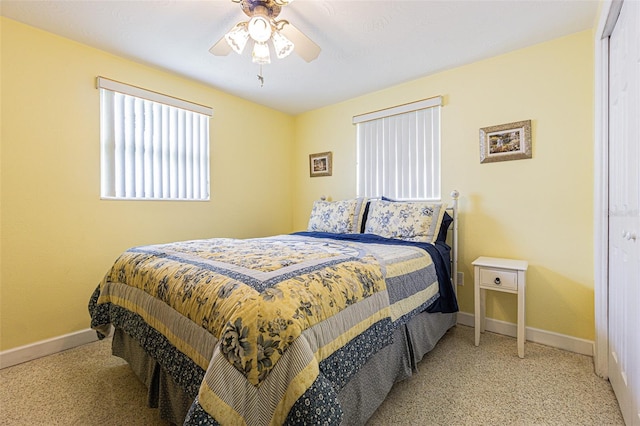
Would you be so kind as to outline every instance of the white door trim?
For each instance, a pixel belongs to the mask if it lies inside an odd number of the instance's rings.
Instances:
[[[594,160],[594,292],[595,314],[595,342],[594,361],[596,374],[604,378],[608,378],[608,199],[608,135],[609,131],[608,124],[609,72],[609,39],[616,22],[622,6],[622,0],[609,0],[602,5],[597,29],[595,35],[595,97]]]

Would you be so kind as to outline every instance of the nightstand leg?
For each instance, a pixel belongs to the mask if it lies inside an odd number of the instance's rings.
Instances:
[[[517,336],[518,357],[524,358],[524,354],[525,334],[526,331],[525,326],[525,283],[524,278],[519,280],[521,284],[517,295],[518,301],[518,313]]]
[[[484,334],[486,327],[486,300],[487,290],[485,289],[480,289],[480,332]]]
[[[474,298],[474,320],[475,342],[475,346],[479,346],[480,336],[481,319],[480,298],[479,278],[479,273],[478,268],[475,268]]]

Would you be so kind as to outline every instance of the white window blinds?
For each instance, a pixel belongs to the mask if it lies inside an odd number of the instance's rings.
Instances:
[[[441,198],[440,165],[440,113],[442,98],[437,97],[354,117],[353,121],[357,126],[357,196],[386,197],[402,200],[420,199],[425,200],[435,200]]]
[[[101,98],[101,198],[132,199],[185,200],[209,200],[209,122],[212,112],[210,108],[99,77],[98,82]]]

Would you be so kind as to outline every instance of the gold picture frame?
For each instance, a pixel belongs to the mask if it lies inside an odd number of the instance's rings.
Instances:
[[[482,128],[480,130],[480,162],[483,163],[532,158],[531,120],[522,121],[493,126]]]
[[[324,152],[322,153],[310,154],[309,157],[310,177],[328,176],[332,176],[332,152]]]

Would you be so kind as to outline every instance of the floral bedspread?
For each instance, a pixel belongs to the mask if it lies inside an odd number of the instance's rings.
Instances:
[[[97,289],[90,303],[93,329],[106,336],[110,323],[129,331],[152,356],[162,361],[170,353],[171,365],[163,365],[185,389],[198,387],[197,396],[185,424],[291,424],[339,420],[339,408],[327,403],[313,414],[304,409],[305,398],[328,397],[339,390],[340,382],[348,379],[370,355],[389,342],[394,328],[425,308],[438,297],[438,281],[431,257],[422,248],[406,245],[374,244],[295,235],[243,240],[227,239],[200,240],[131,248],[118,258]],[[349,371],[330,372],[329,364]]]

